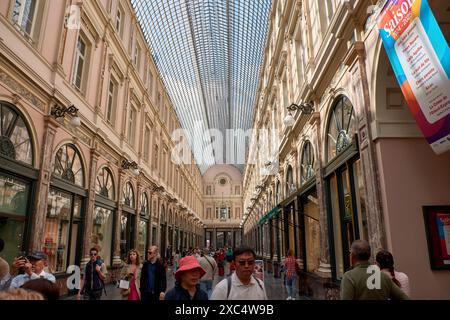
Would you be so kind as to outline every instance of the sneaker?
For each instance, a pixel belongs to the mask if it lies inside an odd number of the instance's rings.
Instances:
[[[292,298],[290,296],[285,299],[287,300],[291,300]]]

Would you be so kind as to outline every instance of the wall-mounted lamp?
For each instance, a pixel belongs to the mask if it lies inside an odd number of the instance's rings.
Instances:
[[[65,114],[69,114],[72,115],[72,120],[71,118],[70,124],[75,127],[79,127],[81,125],[81,121],[79,115],[78,117],[78,113],[79,109],[72,105],[68,107],[62,107],[58,105],[54,105],[54,106],[51,110],[51,115],[56,119],[61,117],[65,117]]]
[[[131,162],[127,160],[124,159],[122,162],[122,168],[125,169],[130,169],[131,173],[135,176],[139,176],[140,172],[137,163],[133,161]]]
[[[293,117],[291,112],[293,112],[297,110],[301,110],[303,114],[311,114],[314,110],[314,106],[313,102],[307,102],[299,105],[293,103],[289,106],[287,107],[288,113],[288,114],[283,121],[284,123],[287,127],[291,127],[294,125],[295,121],[294,117]]]

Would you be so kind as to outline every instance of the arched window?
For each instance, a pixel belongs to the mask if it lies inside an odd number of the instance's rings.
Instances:
[[[149,202],[148,197],[146,193],[142,193],[141,196],[140,202],[140,206],[141,212],[140,210],[141,215],[146,216],[150,215],[149,214]]]
[[[78,150],[74,146],[70,144],[66,144],[61,147],[56,153],[54,165],[53,174],[57,177],[70,182],[81,187],[85,186],[84,185],[84,175],[80,156]]]
[[[96,193],[107,198],[111,200],[115,200],[115,190],[113,178],[111,171],[106,167],[103,167],[97,175],[96,180]]]
[[[354,109],[348,98],[344,96],[340,96],[335,103],[334,108],[331,114],[329,121],[327,133],[327,160],[330,161],[346,149],[347,146],[351,144],[356,132],[356,123]]]
[[[123,194],[124,204],[130,207],[130,208],[134,208],[135,207],[134,194],[133,188],[131,183],[129,182],[128,181],[125,185],[123,190]]]
[[[291,166],[288,166],[286,180],[286,194],[290,194],[295,191],[295,187],[293,179],[293,171]]]
[[[1,133],[0,140],[0,154],[11,159],[31,165],[33,165],[33,151],[30,131],[22,115],[10,104],[2,102],[0,105],[0,129]]]
[[[314,176],[314,156],[312,148],[312,145],[310,141],[307,141],[304,146],[303,149],[301,161],[301,184],[303,184]]]

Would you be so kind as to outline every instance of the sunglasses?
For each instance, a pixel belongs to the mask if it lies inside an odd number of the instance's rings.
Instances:
[[[97,253],[90,253],[90,256],[97,256]]]
[[[240,266],[244,266],[248,264],[250,266],[254,265],[255,264],[255,260],[240,260],[242,261],[238,261],[238,263]]]

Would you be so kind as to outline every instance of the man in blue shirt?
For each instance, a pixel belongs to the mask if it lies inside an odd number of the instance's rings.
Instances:
[[[158,247],[153,246],[148,249],[147,254],[148,259],[143,265],[140,282],[141,300],[145,301],[149,301],[164,300],[164,297],[166,289],[166,274],[164,266],[160,259],[158,259]]]
[[[11,288],[19,288],[25,283],[30,280],[35,279],[43,278],[55,283],[56,281],[55,277],[50,273],[44,271],[45,263],[47,256],[44,252],[40,251],[35,251],[29,255],[25,258],[26,262],[24,266],[25,273],[14,277],[11,283]]]

